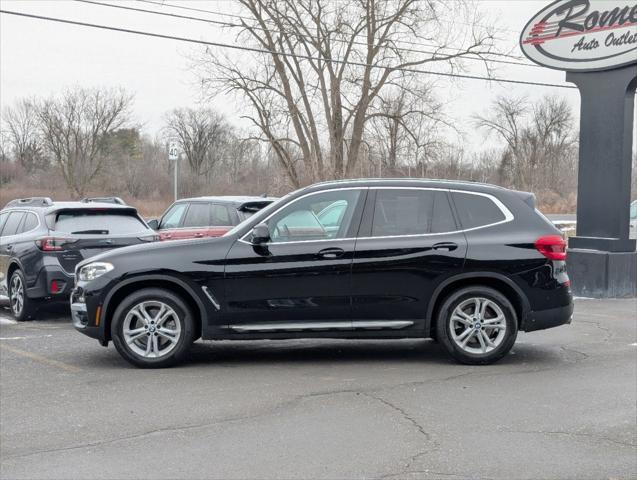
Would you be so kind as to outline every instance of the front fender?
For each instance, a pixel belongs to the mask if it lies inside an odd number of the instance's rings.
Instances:
[[[195,305],[198,311],[192,313],[198,314],[203,326],[209,314],[209,310],[204,301],[197,285],[180,276],[177,272],[167,272],[165,273],[139,274],[128,277],[116,283],[108,292],[105,296],[102,302],[102,308],[100,314],[100,324],[103,329],[103,338],[108,340],[109,336],[107,329],[110,317],[114,311],[112,304],[113,300],[118,298],[118,293],[130,286],[136,284],[140,284],[140,286],[149,286],[155,283],[167,283],[175,286],[186,293]]]

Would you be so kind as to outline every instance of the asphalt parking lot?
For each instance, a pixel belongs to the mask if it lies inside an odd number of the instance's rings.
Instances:
[[[42,320],[10,325],[7,310],[0,310],[0,476],[4,478],[414,478],[535,478],[637,478],[637,300],[579,300],[573,325],[531,334],[521,334],[511,354],[495,366],[473,367],[453,364],[440,346],[430,341],[368,341],[198,342],[186,365],[166,370],[137,370],[123,361],[111,345],[108,350],[74,331],[60,309],[47,312]]]

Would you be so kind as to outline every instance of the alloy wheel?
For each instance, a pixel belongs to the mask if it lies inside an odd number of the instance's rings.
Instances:
[[[128,348],[138,355],[145,358],[159,358],[165,356],[175,348],[181,337],[181,323],[175,310],[167,304],[160,301],[153,300],[139,303],[133,306],[128,312],[123,323],[123,338]]]
[[[10,296],[10,302],[12,310],[15,316],[20,316],[24,307],[24,288],[23,283],[21,278],[18,274],[14,274],[11,279]]]
[[[450,330],[451,336],[456,345],[466,352],[473,354],[486,354],[494,350],[504,341],[506,334],[506,318],[502,309],[497,303],[489,299],[481,297],[474,297],[463,301],[455,308],[450,318]]]

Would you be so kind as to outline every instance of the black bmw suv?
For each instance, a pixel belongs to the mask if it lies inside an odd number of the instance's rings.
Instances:
[[[74,328],[106,345],[112,340],[121,356],[140,367],[161,367],[179,362],[195,339],[368,338],[435,338],[460,362],[483,365],[500,359],[512,348],[519,330],[532,331],[570,323],[573,307],[565,263],[565,243],[559,231],[536,210],[534,195],[483,184],[439,181],[382,179],[329,182],[303,188],[273,203],[221,237],[191,241],[178,241],[119,249],[80,263],[76,270],[76,287],[71,297]]]
[[[117,197],[92,199],[88,198],[78,202],[53,202],[50,198],[39,197],[13,200],[0,211],[0,295],[8,296],[13,315],[18,320],[24,320],[34,316],[42,300],[68,300],[74,281],[74,270],[77,263],[84,259],[113,248],[154,241],[159,237],[139,216],[135,208],[126,205]]]

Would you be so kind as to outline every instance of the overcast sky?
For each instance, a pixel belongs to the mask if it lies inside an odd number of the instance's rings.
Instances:
[[[135,117],[146,132],[153,135],[161,127],[164,113],[177,106],[196,106],[200,99],[195,77],[189,69],[188,55],[201,46],[180,42],[30,19],[2,14],[0,18],[0,102],[3,107],[22,97],[50,95],[70,85],[91,86],[122,86],[135,95]],[[69,0],[0,0],[3,9],[193,38],[210,41],[233,42],[232,36],[218,26],[206,23],[165,17],[73,2]],[[482,133],[474,132],[469,119],[472,114],[485,111],[497,95],[526,95],[532,100],[547,94],[558,94],[567,99],[577,113],[579,98],[577,90],[526,86],[469,80],[455,81],[440,80],[439,95],[450,103],[448,112],[466,136],[466,141],[472,149],[480,147],[484,140]],[[487,18],[497,19],[499,26],[506,30],[507,37],[502,49],[516,48],[520,32],[532,15],[550,2],[545,0],[485,0],[477,2]],[[231,0],[200,0],[188,1],[166,0],[164,7],[129,1],[117,2],[126,5],[219,20],[229,20],[223,16],[172,9],[167,4],[177,4],[220,12],[236,11]],[[500,65],[496,75],[505,78],[564,84],[565,73],[544,68]],[[231,121],[239,125],[240,110],[231,98],[217,98],[215,106],[225,112]],[[469,62],[476,65],[469,73],[484,74],[478,62]]]

